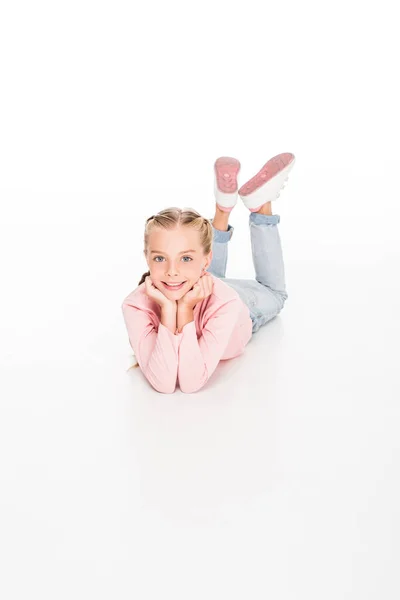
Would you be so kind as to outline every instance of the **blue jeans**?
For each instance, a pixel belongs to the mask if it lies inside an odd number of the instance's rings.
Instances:
[[[283,257],[280,237],[277,225],[280,221],[280,215],[265,215],[250,212],[249,221],[253,262],[255,270],[255,279],[230,279],[225,277],[228,254],[228,243],[233,235],[234,227],[228,224],[228,231],[223,231],[213,228],[214,237],[213,242],[213,254],[212,261],[207,270],[216,277],[223,279],[225,283],[235,289],[241,298],[248,307],[253,324],[253,334],[263,325],[275,317],[281,310],[288,295],[286,291]]]

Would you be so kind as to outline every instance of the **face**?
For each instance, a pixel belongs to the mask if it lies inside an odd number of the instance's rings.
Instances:
[[[199,233],[187,227],[178,228],[173,230],[155,229],[150,235],[146,259],[154,286],[160,290],[168,298],[177,300],[189,291],[204,273],[203,266],[207,270],[212,258],[212,251],[208,256],[204,255],[203,250],[199,244]],[[184,282],[182,286],[176,289],[167,287],[164,283],[180,283]]]

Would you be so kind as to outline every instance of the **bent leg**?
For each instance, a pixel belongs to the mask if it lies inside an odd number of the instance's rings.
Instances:
[[[225,278],[224,283],[235,289],[242,300],[248,307],[250,316],[253,322],[253,333],[259,329],[263,325],[277,316],[284,306],[285,298],[282,294],[263,285],[253,279],[243,279]]]
[[[225,278],[228,255],[228,243],[232,237],[234,229],[234,227],[228,224],[228,230],[224,231],[213,228],[213,233],[212,260],[207,270],[207,271],[219,278]],[[212,224],[213,219],[210,219]]]
[[[250,213],[249,222],[253,262],[255,270],[255,280],[243,279],[224,279],[224,282],[234,288],[248,307],[253,324],[253,333],[263,325],[277,316],[282,309],[288,296],[286,289],[284,263],[280,237],[277,225],[280,221],[280,215],[266,215],[258,213]]]
[[[255,270],[255,278],[257,282],[282,296],[283,300],[287,298],[284,263],[282,248],[279,231],[277,226],[280,221],[280,215],[265,215],[258,213],[250,213],[249,222],[253,262]]]

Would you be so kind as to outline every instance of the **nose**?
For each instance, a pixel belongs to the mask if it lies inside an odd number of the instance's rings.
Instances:
[[[169,275],[173,276],[178,274],[178,270],[176,268],[172,267],[168,268],[170,269],[167,269],[166,273]]]
[[[176,281],[180,281],[180,277],[178,272],[175,270],[171,269],[167,271],[166,276],[166,281],[170,281],[174,282],[176,279]]]
[[[179,274],[179,269],[175,266],[172,264],[170,264],[166,270],[166,274],[169,276],[173,277],[177,277]]]

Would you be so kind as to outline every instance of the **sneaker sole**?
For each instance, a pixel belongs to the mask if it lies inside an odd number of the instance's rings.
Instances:
[[[238,185],[237,178],[241,167],[240,163],[237,159],[230,157],[220,157],[215,161],[214,168],[214,192],[217,204],[220,209],[225,212],[229,212],[233,209],[237,202],[238,190]]]
[[[295,156],[291,153],[282,153],[270,159],[259,171],[259,172],[239,189],[238,193],[246,207],[252,212],[256,212],[267,202],[275,200],[279,197],[281,189],[285,187],[288,179],[288,175],[295,162]]]

